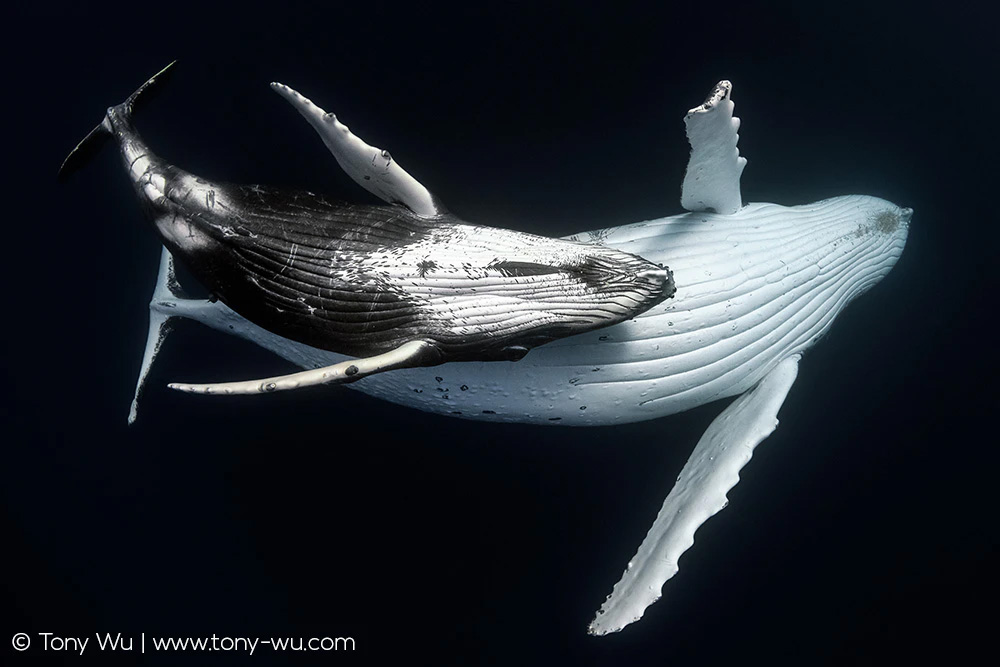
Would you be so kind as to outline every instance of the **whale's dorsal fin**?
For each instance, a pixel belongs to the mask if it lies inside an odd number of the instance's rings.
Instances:
[[[737,146],[740,120],[732,116],[734,105],[730,98],[731,82],[723,80],[719,82],[703,104],[689,111],[685,119],[687,134],[692,149],[682,188],[681,205],[688,211],[711,211],[724,214],[733,214],[741,208],[740,178],[747,160],[740,156]]]
[[[275,377],[254,380],[206,384],[170,383],[169,387],[183,392],[223,395],[243,395],[284,391],[325,384],[343,384],[355,381],[374,374],[398,369],[437,365],[442,361],[439,349],[433,344],[424,340],[409,341],[390,351],[370,357],[348,360],[328,366]]]
[[[334,114],[328,113],[290,87],[274,82],[270,86],[292,104],[319,134],[340,165],[351,178],[371,193],[390,203],[401,203],[421,217],[434,217],[447,212],[429,190],[410,175],[392,158],[388,151],[371,146],[349,131],[348,127],[339,121]]]

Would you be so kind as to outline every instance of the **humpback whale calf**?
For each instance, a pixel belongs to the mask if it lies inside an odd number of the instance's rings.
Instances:
[[[164,243],[221,302],[277,335],[359,359],[277,378],[205,385],[173,384],[184,391],[237,393],[270,392],[314,384],[353,382],[374,373],[410,366],[430,366],[452,361],[517,360],[538,344],[628,320],[674,294],[670,270],[613,248],[469,224],[451,215],[384,150],[377,150],[350,135],[346,127],[286,86],[273,85],[314,123],[353,177],[394,206],[365,206],[332,202],[317,194],[209,182],[162,160],[143,142],[132,122],[133,108],[169,69],[169,65],[119,105],[109,108],[104,119],[68,158],[61,172],[69,174],[91,143],[106,135],[114,136],[140,203]]]
[[[684,118],[691,150],[681,198],[684,214],[578,234],[560,241],[468,225],[448,215],[438,200],[385,152],[366,144],[336,118],[286,86],[271,84],[316,130],[346,173],[393,207],[336,206],[313,194],[280,194],[266,188],[211,185],[158,160],[137,139],[128,113],[143,89],[109,114],[64,163],[63,174],[74,170],[109,135],[118,138],[129,175],[163,239],[160,268],[149,309],[149,332],[129,419],[134,422],[147,376],[173,319],[186,318],[254,342],[306,370],[287,376],[247,382],[170,386],[204,393],[253,393],[317,383],[356,381],[348,386],[401,405],[467,419],[575,426],[608,425],[659,418],[724,398],[737,396],[708,427],[682,470],[647,535],[587,630],[596,636],[614,632],[639,619],[674,574],[698,527],[727,504],[726,496],[758,444],[777,428],[777,413],[796,378],[801,357],[828,329],[846,305],[886,276],[903,252],[912,211],[876,197],[849,195],[793,207],[741,201],[740,178],[746,161],[737,150],[739,119],[734,117],[730,82],[723,81]],[[205,300],[184,297],[174,275],[174,253],[220,298]],[[361,313],[368,307],[379,316],[368,320]]]

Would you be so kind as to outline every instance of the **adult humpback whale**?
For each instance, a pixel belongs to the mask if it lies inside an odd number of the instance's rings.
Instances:
[[[637,316],[607,328],[557,340],[536,348],[516,363],[456,362],[434,368],[408,368],[367,377],[351,387],[403,405],[462,418],[543,424],[602,425],[637,421],[668,415],[725,397],[738,396],[710,425],[683,469],[646,538],[588,629],[595,634],[613,632],[638,619],[677,570],[677,558],[692,545],[695,529],[726,504],[726,495],[757,444],[776,428],[776,414],[796,377],[800,356],[825,333],[844,306],[884,277],[902,254],[912,211],[878,198],[852,195],[796,207],[743,203],[738,182],[746,161],[737,152],[739,122],[732,114],[729,83],[721,81],[703,105],[691,110],[685,119],[692,150],[682,192],[685,214],[571,236],[671,267],[677,294]],[[150,330],[129,421],[134,420],[142,387],[172,318],[188,318],[253,341],[305,369],[348,368],[357,360],[281,336],[244,318],[223,303],[183,298],[175,282],[171,254],[164,248],[150,310]],[[387,201],[403,201],[417,216],[435,213],[436,199],[405,172],[371,172],[382,152],[363,143],[332,117],[286,87],[275,86],[314,126],[349,176]],[[242,387],[256,392],[260,382]]]

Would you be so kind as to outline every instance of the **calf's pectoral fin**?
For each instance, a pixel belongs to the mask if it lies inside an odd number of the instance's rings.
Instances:
[[[295,107],[317,132],[342,168],[353,180],[370,192],[387,202],[403,204],[420,217],[434,217],[444,213],[445,209],[429,190],[402,168],[387,151],[371,146],[354,134],[332,113],[327,112],[288,86],[275,82],[270,86]]]
[[[370,357],[349,360],[325,367],[264,379],[222,383],[198,384],[170,383],[169,387],[183,392],[225,395],[242,395],[283,391],[324,384],[340,384],[352,382],[374,374],[404,368],[438,365],[443,361],[441,353],[434,344],[423,340],[415,340],[406,343],[388,352]]]
[[[799,356],[795,355],[782,361],[753,388],[735,400],[712,423],[699,441],[666,499],[655,521],[623,575],[589,626],[590,634],[601,635],[618,631],[641,617],[645,609],[659,599],[663,584],[678,571],[678,558],[693,545],[695,531],[710,517],[727,505],[726,493],[739,481],[739,470],[750,460],[755,446],[773,432],[778,423],[776,416],[797,374]]]

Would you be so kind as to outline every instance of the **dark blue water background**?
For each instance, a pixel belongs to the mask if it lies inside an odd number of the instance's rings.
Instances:
[[[8,637],[17,632],[354,636],[355,655],[202,655],[196,664],[698,664],[828,664],[938,656],[959,660],[982,647],[994,625],[980,604],[994,585],[996,435],[980,426],[996,409],[996,280],[995,55],[989,17],[953,6],[925,9],[794,4],[731,8],[722,4],[537,8],[533,5],[411,7],[326,3],[307,9],[251,3],[225,10],[166,4],[102,5],[92,9],[26,8],[8,18],[5,60],[5,177],[2,254],[4,381],[3,460],[4,664],[81,663],[76,657],[13,653]],[[203,399],[169,392],[169,380],[245,378],[288,371],[287,364],[248,343],[182,321],[165,344],[136,427],[125,421],[141,356],[159,247],[133,199],[116,155],[106,150],[65,186],[56,186],[55,171],[69,148],[149,75],[174,58],[181,60],[171,82],[136,121],[152,148],[183,167],[210,179],[303,188],[355,201],[374,201],[342,174],[311,129],[266,84],[279,79],[321,102],[371,143],[385,147],[463,219],[554,236],[675,214],[688,151],[681,118],[722,78],[732,79],[741,135],[744,200],[797,204],[849,193],[874,194],[915,209],[907,251],[888,278],[848,309],[804,360],[776,432],[761,445],[723,512],[703,526],[664,595],[640,623],[613,637],[591,639],[584,628],[637,547],[695,442],[724,403],[656,421],[612,428],[571,429],[465,422],[405,409],[344,389],[319,389],[253,399]],[[108,657],[102,664],[193,664],[182,655]]]

